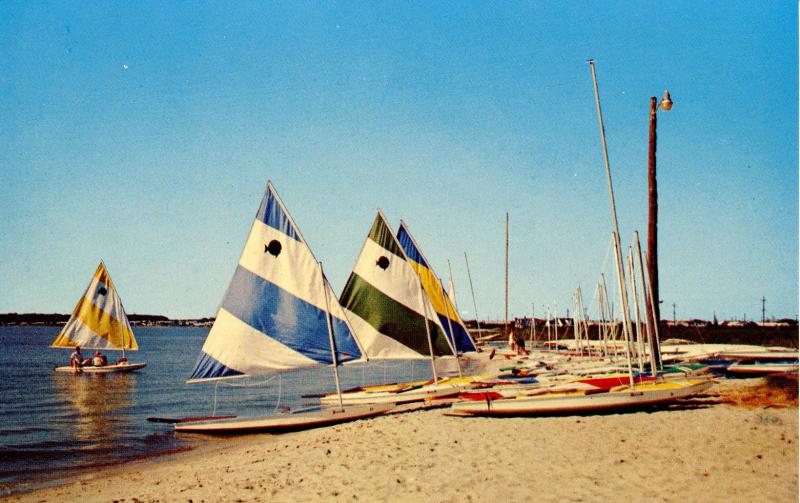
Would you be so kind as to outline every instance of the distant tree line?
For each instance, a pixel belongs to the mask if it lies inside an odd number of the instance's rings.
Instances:
[[[0,326],[5,325],[61,325],[66,323],[70,319],[71,314],[51,313],[0,313]],[[140,314],[129,314],[128,318],[132,325],[146,325],[165,326],[176,325],[181,326],[204,325],[213,323],[214,318],[210,317],[188,320],[174,320],[162,315]]]

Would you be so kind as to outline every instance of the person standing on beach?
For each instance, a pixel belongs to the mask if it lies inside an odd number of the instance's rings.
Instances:
[[[521,334],[516,340],[515,344],[516,344],[517,355],[523,355],[527,354],[526,345],[524,338]]]
[[[516,346],[514,334],[513,330],[509,332],[509,337],[508,341],[509,349],[512,351],[516,351]]]

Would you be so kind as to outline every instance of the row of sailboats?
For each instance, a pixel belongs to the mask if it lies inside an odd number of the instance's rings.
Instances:
[[[446,296],[438,279],[431,275],[426,281],[419,272],[428,265],[420,253],[410,258],[405,249],[412,250],[414,243],[405,225],[401,226],[400,241],[392,232],[383,214],[379,210],[341,296],[337,299],[323,271],[291,215],[272,184],[268,184],[235,272],[190,379],[190,383],[249,376],[257,376],[321,365],[331,365],[337,392],[321,398],[321,407],[297,412],[244,418],[236,417],[175,421],[175,430],[212,432],[283,429],[323,425],[382,414],[394,408],[396,404],[411,397],[416,400],[460,391],[459,383],[438,379],[434,358],[476,348]],[[383,387],[342,392],[338,374],[339,364],[392,359],[430,359],[434,381],[411,390]]]
[[[337,392],[321,396],[319,408],[255,417],[224,417],[167,419],[180,431],[220,432],[288,429],[324,425],[382,414],[408,402],[445,404],[453,401],[451,413],[461,415],[495,415],[574,411],[655,403],[699,392],[711,384],[707,382],[667,383],[636,377],[623,389],[616,389],[626,381],[622,375],[604,373],[585,377],[566,376],[550,382],[513,381],[492,376],[463,376],[458,356],[476,356],[477,349],[441,279],[437,277],[404,221],[395,235],[379,209],[349,279],[338,299],[303,235],[272,184],[268,184],[232,278],[188,383],[205,382],[249,376],[260,376],[317,366],[331,366]],[[90,301],[112,313],[116,321],[105,321],[121,328],[121,345],[135,350],[135,339],[107,271],[102,263],[73,316],[53,346],[99,344],[86,337],[100,331],[84,312],[105,312],[85,305]],[[430,360],[433,380],[366,387],[342,391],[339,381],[338,365],[364,362],[372,360]],[[437,358],[448,358],[455,363],[458,377],[438,376]],[[481,393],[470,393],[475,388],[485,388]],[[85,324],[96,328],[87,332]]]

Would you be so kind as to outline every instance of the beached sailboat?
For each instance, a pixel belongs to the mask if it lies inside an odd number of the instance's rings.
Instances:
[[[627,294],[627,283],[625,277],[612,184],[598,91],[593,60],[589,60],[593,79],[613,220],[612,240],[623,321],[624,347],[628,370],[628,384],[605,391],[599,385],[597,391],[591,390],[550,391],[534,396],[520,396],[493,400],[488,394],[483,401],[473,400],[454,403],[450,412],[455,415],[531,415],[555,413],[581,413],[667,403],[697,394],[709,388],[713,384],[709,379],[686,380],[682,382],[669,381],[636,382],[632,366],[631,346],[633,333]],[[655,361],[661,361],[657,342],[658,336],[654,334],[651,355],[657,357]],[[657,372],[657,365],[653,365],[653,373]],[[607,377],[601,377],[602,381],[608,383]],[[657,327],[657,319],[652,324]],[[582,309],[582,302],[578,307]]]
[[[411,234],[405,222],[401,220],[400,226],[397,235],[397,239],[408,259],[409,263],[419,276],[424,290],[431,302],[433,308],[451,344],[459,354],[476,351],[476,346],[463,322],[458,314],[449,294],[445,291],[444,286],[433,270],[418,244]]]
[[[267,375],[283,371],[331,364],[339,396],[338,364],[362,359],[363,351],[318,262],[271,183],[268,184],[232,280],[223,299],[189,382],[200,382],[237,377]],[[215,433],[260,430],[282,430],[320,426],[378,415],[391,409],[391,405],[345,406],[338,400],[330,407],[254,417],[233,417],[199,420],[174,420],[176,430]]]
[[[421,283],[420,278],[387,222],[383,213],[379,210],[351,274],[339,299],[363,347],[369,360],[410,360],[431,359],[433,381],[362,387],[343,394],[344,403],[404,403],[447,395],[454,395],[464,388],[466,380],[459,378],[439,380],[434,358],[454,355],[455,351],[445,329]],[[321,398],[322,403],[331,403],[339,398],[331,394]]]
[[[664,404],[699,394],[711,387],[712,381],[705,379],[682,382],[645,382],[606,391],[601,386],[595,389],[583,387],[563,386],[555,390],[548,390],[538,395],[509,398],[493,399],[488,396],[482,400],[470,400],[453,403],[448,413],[452,415],[481,416],[537,415],[563,413],[588,413],[606,410],[615,410]]]
[[[86,290],[76,306],[71,316],[50,347],[61,349],[71,349],[78,347],[84,349],[122,351],[122,357],[115,363],[102,365],[58,366],[53,369],[58,372],[96,373],[131,372],[145,367],[146,363],[129,363],[125,357],[125,351],[137,351],[138,346],[120,298],[102,261],[101,261]]]

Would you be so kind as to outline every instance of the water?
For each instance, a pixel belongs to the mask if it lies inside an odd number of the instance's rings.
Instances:
[[[53,372],[53,366],[68,364],[69,351],[48,348],[61,327],[0,327],[0,408],[3,420],[0,424],[0,495],[69,479],[74,474],[125,461],[183,450],[210,439],[204,436],[176,434],[171,425],[146,422],[147,416],[176,417],[219,415],[265,415],[286,407],[294,409],[315,404],[315,399],[303,398],[303,394],[335,391],[331,367],[320,367],[273,376],[188,385],[184,382],[190,375],[209,328],[174,327],[162,328],[136,327],[135,334],[141,350],[126,355],[131,362],[147,362],[147,367],[137,372],[117,374],[74,374]],[[418,361],[347,366],[340,368],[343,389],[359,385],[425,379],[431,376],[429,363]],[[110,362],[118,357],[117,352],[107,352]]]

